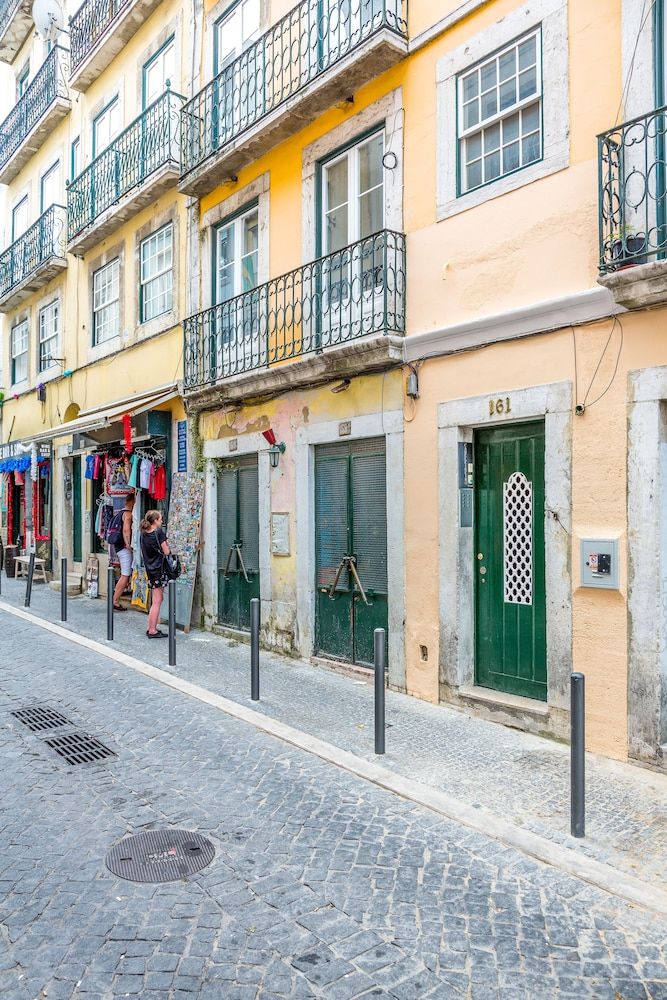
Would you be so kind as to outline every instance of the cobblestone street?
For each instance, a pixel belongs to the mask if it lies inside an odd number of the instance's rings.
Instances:
[[[199,702],[1,611],[0,756],[4,776],[0,866],[1,919],[0,994],[4,1000],[67,1000],[71,997],[225,998],[325,997],[337,1000],[361,996],[407,1000],[424,997],[510,998],[593,997],[609,999],[667,998],[667,918],[634,906],[418,807]],[[104,866],[105,853],[126,834],[167,826],[195,830],[210,838],[217,852],[212,864],[186,881],[149,885],[116,879]],[[44,745],[45,734],[33,734],[10,713],[35,703],[57,709],[77,728],[101,738],[118,755],[101,764],[69,766]]]

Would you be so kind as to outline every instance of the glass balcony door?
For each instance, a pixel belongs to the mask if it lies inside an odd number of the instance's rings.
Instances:
[[[259,293],[251,294],[258,285],[258,210],[254,208],[215,229],[214,266],[215,321],[210,331],[209,353],[212,378],[230,375],[250,367],[260,366],[267,362],[267,345],[264,339],[260,340],[260,312]]]
[[[141,133],[142,148],[140,174],[143,179],[167,159],[180,162],[180,150],[178,128],[156,129],[155,122],[150,120],[149,116],[144,116],[142,120]],[[145,111],[169,89],[173,89],[176,71],[175,42],[172,36],[162,47],[143,67],[142,110]],[[167,122],[171,112],[167,108]]]
[[[259,0],[242,0],[217,22],[214,40],[214,77],[218,77],[214,99],[214,114],[215,118],[214,147],[219,148],[254,121],[261,115],[263,105],[264,67],[258,55],[257,47],[252,48],[245,59],[240,57],[249,49],[260,33]]]
[[[322,260],[320,300],[322,305],[320,334],[322,347],[364,334],[364,317],[370,317],[383,302],[384,290],[384,242],[382,237],[370,238],[384,228],[384,179],[383,170],[384,138],[382,133],[377,133],[323,165],[322,177],[322,249],[326,259]]]

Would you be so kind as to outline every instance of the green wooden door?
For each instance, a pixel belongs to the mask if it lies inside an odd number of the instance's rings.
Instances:
[[[244,457],[228,463],[218,476],[218,612],[220,622],[235,628],[248,630],[250,626],[250,599],[260,596],[258,481],[257,455]]]
[[[81,456],[75,456],[72,461],[72,557],[74,562],[81,562],[83,554],[82,551],[82,491]]]
[[[373,632],[376,627],[388,628],[387,588],[386,460],[384,438],[318,446],[315,455],[316,622],[316,653],[364,665],[373,663]]]
[[[475,434],[475,538],[474,561],[476,626],[475,630],[476,684],[500,691],[545,701],[547,696],[544,532],[544,423],[534,423],[481,430]]]

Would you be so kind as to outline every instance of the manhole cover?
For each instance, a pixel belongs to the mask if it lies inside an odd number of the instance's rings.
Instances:
[[[58,711],[45,706],[32,706],[24,709],[13,711],[11,714],[20,722],[29,728],[32,732],[37,732],[56,728],[70,724],[70,720],[68,719]]]
[[[215,856],[215,850],[212,843],[199,834],[183,830],[160,830],[145,832],[126,838],[112,848],[106,856],[106,864],[109,870],[123,879],[142,882],[156,883],[180,880],[208,866]]]
[[[68,764],[73,765],[96,762],[117,755],[96,738],[80,732],[71,732],[63,735],[54,736],[44,740],[45,744],[55,751],[58,755],[64,758]]]

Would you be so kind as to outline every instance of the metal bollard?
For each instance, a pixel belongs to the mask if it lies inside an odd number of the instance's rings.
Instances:
[[[24,605],[26,607],[30,607],[35,561],[35,553],[31,552],[29,560],[28,577],[26,587],[26,591]]]
[[[260,601],[257,597],[250,600],[251,643],[251,700],[258,701],[260,697],[259,652],[260,609]]]
[[[585,678],[583,673],[571,673],[571,836],[582,839],[585,835]]]
[[[61,621],[66,623],[67,619],[67,558],[63,557],[61,560]]]
[[[115,576],[113,567],[109,566],[107,576],[107,640],[112,641],[114,637],[114,620],[113,597],[115,586]]]
[[[170,666],[176,665],[176,580],[170,580],[168,584],[168,651],[169,657],[168,661]]]
[[[374,630],[374,667],[375,673],[374,677],[375,699],[375,754],[385,754],[385,676],[386,654],[386,640],[385,629],[378,628]]]

